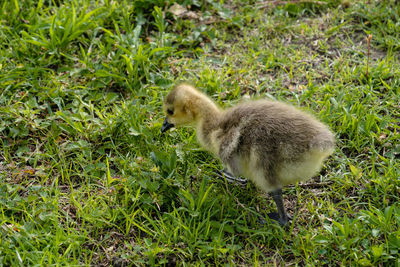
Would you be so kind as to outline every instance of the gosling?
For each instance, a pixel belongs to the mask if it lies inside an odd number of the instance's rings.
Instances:
[[[202,147],[218,156],[229,172],[235,176],[242,176],[250,179],[261,189],[271,195],[276,204],[278,212],[268,213],[269,218],[275,220],[281,225],[287,224],[290,218],[285,210],[282,195],[282,187],[297,182],[309,179],[319,171],[324,160],[333,152],[335,144],[334,135],[326,126],[311,116],[289,105],[280,102],[265,100],[249,101],[225,110],[220,109],[211,99],[190,85],[186,84],[179,84],[166,96],[163,106],[166,117],[161,129],[162,133],[173,127],[186,126],[195,126],[198,140]]]

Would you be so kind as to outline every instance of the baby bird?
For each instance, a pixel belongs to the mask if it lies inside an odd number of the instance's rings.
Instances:
[[[173,127],[186,126],[190,125],[196,127],[197,138],[202,147],[218,156],[229,172],[236,176],[242,176],[250,179],[260,188],[272,196],[279,212],[268,213],[269,217],[283,225],[287,224],[289,217],[284,209],[282,194],[282,186],[309,179],[319,171],[324,160],[333,152],[335,144],[334,135],[326,126],[311,116],[289,105],[280,102],[265,100],[249,101],[224,110],[220,109],[211,99],[190,85],[186,84],[179,84],[166,96],[163,107],[166,117],[161,129],[162,133]]]

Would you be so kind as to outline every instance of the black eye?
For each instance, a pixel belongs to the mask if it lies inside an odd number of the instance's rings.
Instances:
[[[174,113],[172,109],[168,109],[167,112],[169,115],[173,115],[173,113]]]

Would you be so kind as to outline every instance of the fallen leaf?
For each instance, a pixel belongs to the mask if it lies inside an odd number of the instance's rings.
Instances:
[[[386,139],[387,135],[387,134],[383,132],[383,134],[382,132],[379,136],[379,140],[383,140]]]
[[[185,16],[186,17],[190,19],[198,19],[199,17],[195,12],[191,11],[190,11],[186,13]]]
[[[175,4],[171,6],[168,11],[174,15],[178,17],[180,17],[185,13],[187,12],[187,9],[184,7],[176,3],[173,3]]]

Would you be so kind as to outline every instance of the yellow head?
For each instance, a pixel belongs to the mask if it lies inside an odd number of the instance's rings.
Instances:
[[[195,125],[207,118],[207,119],[212,120],[220,114],[220,110],[210,98],[192,86],[187,84],[181,84],[177,86],[166,96],[163,107],[166,118],[162,127],[161,132],[164,132],[173,127]]]
[[[166,118],[162,127],[161,132],[164,132],[173,127],[185,126],[190,125],[194,123],[196,119],[196,106],[198,96],[200,93],[193,87],[187,84],[180,84],[173,89],[166,97],[164,101],[163,108]]]

